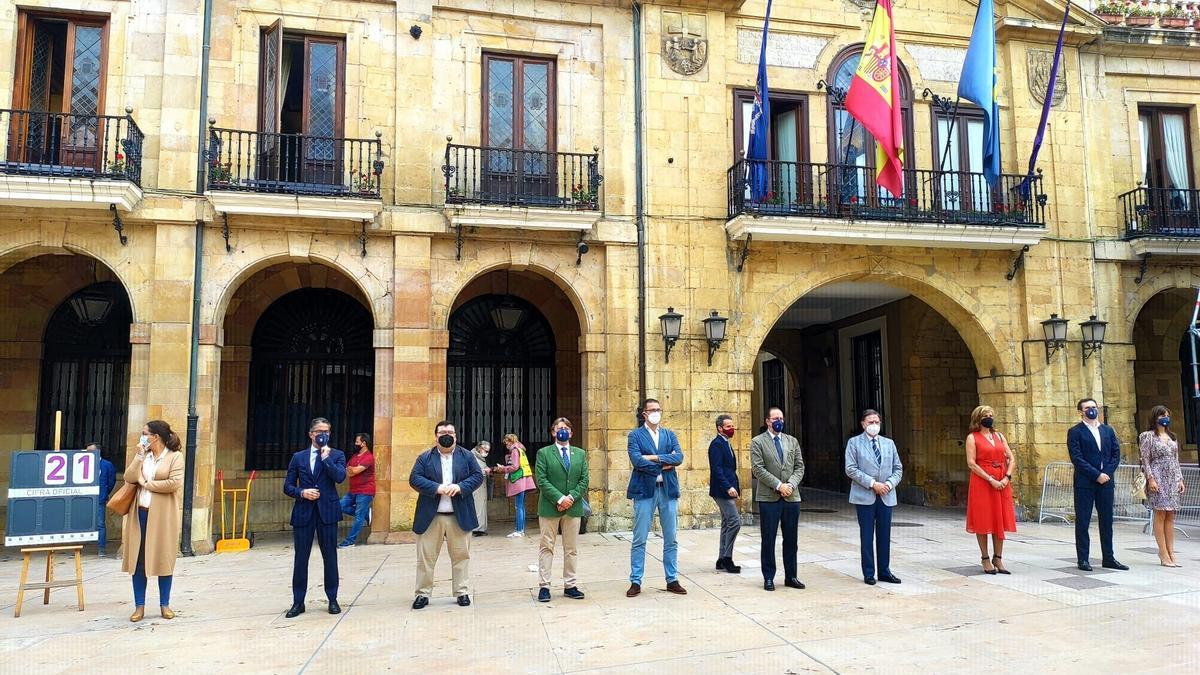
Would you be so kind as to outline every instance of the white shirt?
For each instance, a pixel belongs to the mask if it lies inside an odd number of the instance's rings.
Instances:
[[[1096,442],[1097,446],[1101,451],[1101,464],[1103,464],[1103,456],[1101,436],[1099,430],[1100,422],[1097,420],[1085,420],[1085,425],[1089,428]]]
[[[314,446],[310,446],[309,456],[310,460],[310,471],[315,475],[315,469],[316,463],[319,459],[320,455],[320,450]]]
[[[454,452],[443,453],[439,450],[442,472],[442,486],[453,484],[453,462]],[[438,513],[445,513],[449,514],[454,512],[450,495],[442,495],[439,501],[438,509]]]
[[[656,451],[659,449],[659,429],[652,429],[648,424],[644,425],[651,437]],[[660,484],[663,483],[663,478],[661,472],[657,477],[656,482]]]
[[[146,481],[150,481],[154,480],[157,465],[161,458],[156,459],[152,451],[147,450],[143,459],[141,470],[142,477]],[[142,508],[150,508],[152,496],[152,492],[144,487],[138,491],[138,506]],[[168,452],[164,449],[163,453]]]
[[[561,463],[564,451],[566,451],[568,458],[570,457],[570,444],[561,444],[556,442],[556,449],[558,453],[558,458]],[[563,495],[556,503],[560,504],[567,499],[569,495]]]

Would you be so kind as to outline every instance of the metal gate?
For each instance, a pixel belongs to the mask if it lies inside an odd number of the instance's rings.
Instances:
[[[308,424],[313,417],[326,417],[332,425],[330,446],[352,452],[354,433],[373,431],[374,380],[373,323],[367,308],[350,296],[337,290],[308,288],[294,291],[275,301],[260,317],[253,333],[247,416],[246,470],[286,469],[291,455],[309,445]]]

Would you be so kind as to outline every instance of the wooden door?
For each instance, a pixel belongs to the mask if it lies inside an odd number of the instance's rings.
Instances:
[[[281,80],[283,51],[283,34],[281,20],[277,20],[262,32],[259,88],[259,119],[258,123],[259,137],[256,155],[257,160],[255,176],[258,180],[272,181],[280,179],[280,117],[282,109],[282,84]]]
[[[303,163],[303,182],[322,185],[340,186],[344,184],[342,167],[343,99],[344,41],[307,35],[304,40]]]
[[[484,55],[483,155],[480,159],[481,189],[485,202],[549,204],[570,198],[570,194],[560,195],[556,177],[555,142],[555,62],[548,59],[502,55]]]

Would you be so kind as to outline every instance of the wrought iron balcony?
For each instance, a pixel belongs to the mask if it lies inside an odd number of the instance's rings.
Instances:
[[[23,110],[0,109],[0,131],[5,139],[4,152],[0,154],[0,174],[74,178],[125,180],[139,186],[144,136],[131,116],[132,109],[126,109],[125,116],[83,115]]]
[[[1034,175],[1026,189],[1022,189],[1023,175],[1004,174],[995,188],[988,185],[982,173],[909,169],[904,171],[904,195],[897,198],[875,184],[874,169],[853,165],[821,164],[781,161],[740,160],[728,170],[728,217],[732,219],[742,214],[769,216],[792,216],[852,220],[898,221],[913,223],[956,224],[1013,227],[1044,227],[1046,196],[1043,192],[1041,172]],[[753,164],[761,167],[761,177],[753,178],[747,173]],[[757,200],[751,188],[753,179],[762,182]]]
[[[210,124],[208,146],[206,153],[208,190],[282,194],[291,195],[380,199],[381,177],[384,165],[381,152],[381,132],[376,132],[376,139],[357,139],[260,132],[218,128]]]
[[[1200,238],[1200,190],[1192,189],[1154,188],[1140,185],[1134,189],[1120,195],[1127,239],[1149,236]]]
[[[446,204],[473,204],[553,208],[587,211],[598,211],[600,187],[603,179],[599,173],[598,152],[588,153],[548,152],[447,144],[444,165]]]

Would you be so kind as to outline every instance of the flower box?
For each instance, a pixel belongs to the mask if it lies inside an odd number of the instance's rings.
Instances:
[[[1165,29],[1185,29],[1192,23],[1191,19],[1184,17],[1161,17],[1159,20],[1160,26]]]
[[[1132,27],[1147,27],[1151,26],[1155,23],[1156,17],[1152,16],[1126,16],[1125,21],[1126,25]]]

